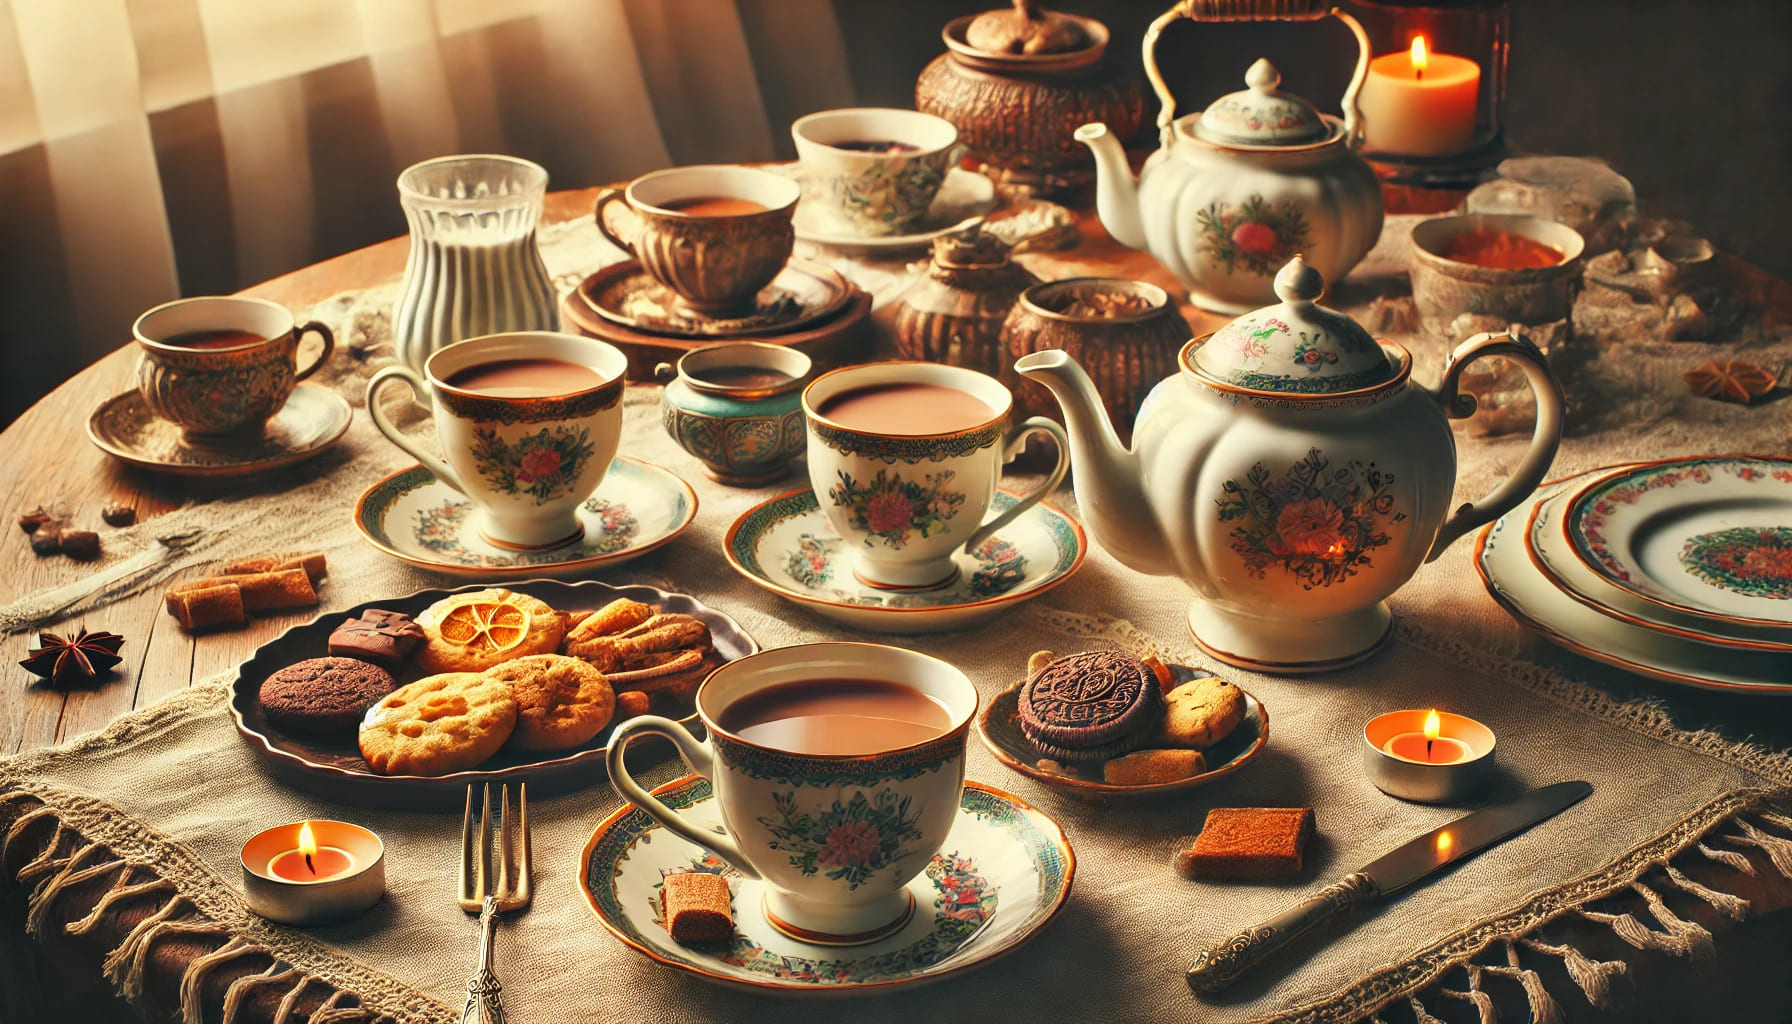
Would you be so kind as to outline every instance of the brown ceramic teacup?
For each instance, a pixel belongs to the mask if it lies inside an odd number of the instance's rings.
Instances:
[[[599,231],[609,240],[634,256],[651,276],[675,292],[685,306],[700,314],[717,315],[750,308],[757,293],[776,277],[790,257],[794,243],[793,215],[801,189],[794,181],[769,172],[734,165],[706,165],[667,169],[638,178],[623,190],[607,189],[597,197],[594,214]],[[635,227],[620,231],[609,223],[605,208],[619,201],[630,209]]]
[[[258,434],[287,401],[298,381],[310,376],[327,360],[333,349],[333,333],[316,320],[297,326],[291,312],[271,301],[240,296],[190,297],[162,304],[142,314],[133,325],[133,335],[141,351],[137,369],[138,390],[154,414],[178,424],[190,438],[202,439],[237,434]],[[322,340],[321,352],[301,370],[296,363],[299,340],[305,333],[316,333]]]

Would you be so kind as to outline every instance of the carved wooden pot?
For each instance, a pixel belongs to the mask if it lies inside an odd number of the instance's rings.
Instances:
[[[999,377],[1010,360],[1002,341],[1002,327],[1021,294],[1041,280],[1010,259],[1008,246],[992,236],[980,235],[971,238],[945,237],[934,241],[934,254],[927,271],[894,301],[894,328],[897,358],[956,365]]]
[[[1121,138],[1129,138],[1139,129],[1143,118],[1143,93],[1138,83],[1119,62],[1104,56],[1109,34],[1103,23],[1076,16],[1091,43],[1082,49],[1061,53],[1014,55],[978,51],[966,42],[965,32],[976,15],[954,19],[941,31],[948,50],[925,67],[916,84],[916,109],[950,120],[958,128],[960,141],[997,182],[1049,195],[1079,189],[1094,180],[1094,162],[1088,151],[1072,137],[1076,127],[1093,122],[1105,123]]]

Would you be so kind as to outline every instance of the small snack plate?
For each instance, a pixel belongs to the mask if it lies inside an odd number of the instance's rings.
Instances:
[[[893,986],[922,984],[968,971],[1009,953],[1044,931],[1070,897],[1076,856],[1059,824],[1008,792],[966,780],[956,822],[941,849],[921,875],[908,884],[918,911],[896,935],[863,946],[841,947],[805,944],[775,931],[764,918],[761,881],[744,878],[708,852],[669,833],[633,805],[624,805],[599,824],[582,852],[577,868],[580,890],[605,929],[628,946],[653,959],[705,979],[744,989],[795,994],[847,994]],[[660,891],[666,875],[688,871],[712,872],[729,878],[735,931],[727,942],[684,945],[674,942],[661,923]],[[653,794],[699,829],[720,830],[721,822],[708,779],[690,776],[653,789]]]
[[[467,786],[472,783],[530,781],[543,794],[591,785],[606,780],[605,756],[613,723],[587,744],[567,751],[525,752],[502,750],[475,769],[439,776],[388,776],[372,771],[353,743],[287,735],[269,724],[259,704],[260,685],[270,674],[296,662],[327,655],[329,634],[344,621],[374,607],[414,616],[452,593],[486,589],[482,584],[450,590],[432,589],[393,598],[371,600],[343,610],[328,612],[290,629],[258,648],[239,668],[232,685],[231,710],[238,732],[273,773],[298,788],[355,804],[401,808],[461,809]],[[503,583],[504,588],[536,597],[558,610],[597,609],[619,598],[637,599],[662,611],[689,614],[708,625],[713,647],[725,662],[756,653],[760,646],[730,617],[691,597],[644,586],[617,587],[593,581],[575,583],[537,579]],[[678,719],[689,729],[701,727],[693,707]],[[425,674],[412,666],[398,674],[401,685]],[[642,743],[630,745],[631,757]],[[654,744],[664,753],[670,746]]]
[[[670,470],[632,457],[618,456],[595,492],[577,511],[585,533],[578,542],[546,550],[519,551],[495,546],[479,536],[471,503],[419,464],[375,482],[358,500],[354,514],[354,525],[367,542],[387,554],[418,567],[444,573],[492,578],[606,568],[634,559],[670,542],[690,526],[699,505],[691,486]]]
[[[136,390],[116,395],[97,406],[88,420],[87,433],[92,443],[116,459],[136,467],[157,472],[196,477],[239,476],[293,465],[322,453],[342,437],[351,424],[352,412],[347,400],[320,384],[299,383],[283,407],[274,414],[260,435],[222,438],[209,445],[190,444],[178,425],[153,413]]]
[[[1687,614],[1730,624],[1792,628],[1792,459],[1761,456],[1675,458],[1619,469],[1593,481],[1567,500],[1561,527],[1578,560],[1611,584],[1643,600]]]
[[[1093,802],[1169,795],[1194,789],[1241,768],[1260,754],[1268,739],[1268,714],[1256,697],[1241,689],[1245,700],[1245,716],[1227,736],[1204,750],[1209,768],[1201,774],[1172,782],[1137,785],[1110,784],[1102,779],[1099,766],[1073,762],[1064,764],[1066,774],[1045,771],[1036,766],[1042,757],[1020,729],[1017,717],[1018,699],[1024,680],[990,698],[974,722],[977,734],[989,751],[1005,766],[1059,792]],[[1213,675],[1202,669],[1170,664],[1174,685]]]
[[[987,177],[955,166],[949,170],[926,216],[911,229],[901,234],[875,235],[861,233],[841,218],[833,216],[824,203],[807,197],[800,200],[793,216],[793,227],[798,240],[837,250],[870,254],[890,253],[924,248],[935,238],[975,226],[1000,205],[994,183]],[[800,183],[805,180],[799,163],[772,169],[792,175]]]
[[[958,552],[953,558],[961,570],[955,583],[929,592],[884,591],[858,582],[839,557],[845,542],[822,515],[813,491],[802,488],[763,502],[737,518],[724,538],[723,550],[731,565],[750,582],[827,617],[864,630],[897,634],[918,634],[967,629],[987,621],[1015,603],[1036,597],[1072,576],[1082,564],[1089,545],[1081,525],[1065,513],[1043,502],[1035,505],[972,553]],[[997,492],[990,509],[999,514],[1019,499],[1007,492]]]

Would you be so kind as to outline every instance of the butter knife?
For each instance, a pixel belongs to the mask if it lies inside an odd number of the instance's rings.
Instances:
[[[1187,970],[1187,982],[1197,994],[1223,990],[1252,968],[1304,934],[1370,900],[1387,897],[1453,863],[1467,858],[1566,809],[1593,792],[1586,781],[1567,781],[1541,787],[1507,802],[1471,813],[1410,840],[1339,881],[1315,893],[1266,922],[1240,931],[1197,955]]]

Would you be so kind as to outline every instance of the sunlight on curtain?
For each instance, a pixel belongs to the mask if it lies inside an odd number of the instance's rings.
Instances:
[[[508,152],[547,166],[553,189],[589,186],[676,163],[769,159],[784,151],[789,116],[853,101],[832,0],[279,0],[0,0],[0,187],[20,187],[53,207],[28,218],[0,212],[10,245],[33,247],[47,264],[5,261],[0,302],[53,302],[75,341],[54,372],[63,376],[122,343],[136,314],[181,292],[233,290],[404,230],[392,180],[411,162],[453,152]],[[6,376],[22,360],[6,346]]]

